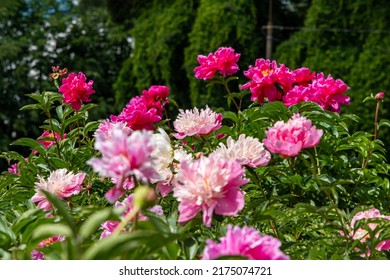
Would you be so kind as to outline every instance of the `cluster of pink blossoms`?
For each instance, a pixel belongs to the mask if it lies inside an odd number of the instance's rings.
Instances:
[[[240,256],[252,260],[287,260],[290,258],[280,250],[281,242],[277,239],[273,237],[265,235],[261,235],[253,228],[244,226],[242,229],[241,227],[228,225],[226,235],[219,239],[221,243],[217,243],[211,240],[207,240],[207,244],[203,252],[202,260],[208,260],[217,259],[224,256]]]
[[[101,228],[103,231],[100,237],[100,239],[106,238],[112,234],[118,226],[120,222],[121,221],[114,221],[110,220],[101,224]],[[123,208],[125,209],[122,215],[124,217],[133,209],[134,205],[133,206],[134,195],[132,194],[127,197],[121,202],[117,201],[114,206],[116,208]],[[163,212],[162,208],[160,205],[156,205],[152,207],[147,210],[155,213],[162,216]],[[146,216],[142,215],[142,213],[139,213],[137,217],[138,221],[144,221],[148,219]]]
[[[298,114],[294,114],[290,120],[286,123],[282,121],[276,122],[273,127],[270,128],[265,132],[267,137],[262,141],[267,148],[267,149],[273,153],[281,154],[282,156],[289,157],[298,155],[302,149],[314,147],[319,144],[323,133],[322,129],[317,129],[311,122],[310,120]]]
[[[178,219],[179,222],[186,222],[192,219],[202,210],[203,216],[203,222],[207,227],[211,227],[213,213],[226,216],[236,216],[239,211],[243,209],[244,205],[244,192],[239,188],[250,180],[244,178],[245,172],[244,168],[237,162],[233,160],[231,161],[220,159],[213,155],[208,157],[202,156],[198,159],[190,162],[182,161],[180,168],[173,181],[173,196],[180,202],[179,207],[180,215]]]
[[[169,88],[165,86],[160,86],[154,85],[147,90],[143,90],[141,96],[133,97],[118,116],[113,115],[110,117],[112,122],[124,122],[133,130],[140,130],[144,129],[149,130],[154,130],[154,124],[162,120],[162,115],[164,110],[164,106],[168,103]]]
[[[222,125],[222,114],[217,114],[207,106],[205,107],[207,108],[199,110],[195,108],[192,110],[188,110],[184,111],[181,109],[179,110],[179,114],[173,124],[176,132],[173,136],[178,139],[182,139],[188,136],[192,136],[196,135],[200,136],[207,135],[214,131],[218,130]]]
[[[209,80],[213,78],[218,71],[224,77],[232,75],[237,72],[239,68],[237,63],[240,57],[240,54],[236,54],[233,48],[227,47],[220,47],[215,53],[211,53],[207,56],[201,55],[198,56],[197,59],[200,65],[194,69],[196,79],[200,79]]]
[[[243,73],[250,81],[243,85],[241,89],[250,89],[252,94],[251,101],[257,100],[261,104],[265,98],[269,101],[282,101],[288,107],[303,101],[309,102],[309,101],[317,103],[324,109],[336,112],[340,112],[340,104],[349,105],[350,98],[343,94],[350,88],[340,79],[335,80],[330,74],[326,79],[323,73],[316,74],[310,73],[309,69],[304,67],[292,71],[282,64],[278,65],[276,61],[272,61],[263,59],[257,59],[254,66],[249,66],[249,69]]]
[[[70,73],[67,78],[62,79],[62,84],[59,89],[59,92],[63,93],[63,100],[66,104],[70,104],[74,110],[79,111],[83,102],[90,102],[90,95],[96,92],[93,89],[93,81],[91,80],[87,82],[86,76],[81,72],[77,73],[79,74],[74,73]]]
[[[381,219],[385,221],[390,221],[390,216],[382,215],[378,209],[373,208],[362,212],[359,212],[352,218],[349,229],[350,230],[349,237],[356,240],[360,240],[361,243],[366,243],[371,238],[369,231],[360,227],[355,230],[355,224],[358,220]],[[379,242],[375,249],[379,251],[390,250],[390,239]],[[368,223],[368,227],[374,231],[377,226],[377,222],[371,222],[373,223]],[[367,257],[371,254],[368,250],[367,254],[363,254],[363,256]],[[375,238],[378,238],[380,232],[375,233]],[[343,235],[345,233],[340,233]]]
[[[49,211],[52,207],[51,203],[46,199],[46,197],[42,191],[43,190],[55,195],[61,199],[65,199],[73,195],[79,194],[82,188],[82,184],[86,175],[85,173],[80,173],[74,174],[73,172],[69,172],[65,169],[57,169],[59,170],[52,171],[47,179],[45,179],[38,175],[39,183],[38,181],[35,185],[36,194],[31,198],[32,202],[38,202],[38,208],[41,208],[47,211]]]

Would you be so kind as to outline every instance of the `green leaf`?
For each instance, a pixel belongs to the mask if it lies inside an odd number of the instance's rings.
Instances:
[[[29,104],[27,105],[26,105],[20,108],[19,110],[23,111],[24,110],[42,110],[42,106],[39,104]]]
[[[223,119],[226,120],[224,119],[229,119],[233,121],[233,122],[237,124],[238,120],[238,119],[237,115],[233,112],[229,111],[227,111],[223,113]]]
[[[11,143],[10,145],[12,145],[17,146],[15,145],[22,146],[27,146],[41,154],[46,154],[46,150],[43,145],[39,144],[35,139],[27,138],[19,138]]]
[[[43,192],[47,199],[54,207],[57,211],[59,215],[63,217],[64,220],[67,224],[72,230],[73,232],[77,232],[77,228],[75,224],[74,220],[69,211],[67,207],[64,203],[64,202],[54,195],[44,190],[40,190]]]

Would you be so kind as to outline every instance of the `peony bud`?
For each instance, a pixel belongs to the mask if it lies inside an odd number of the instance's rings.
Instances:
[[[383,100],[385,96],[384,92],[378,92],[375,96],[375,100],[380,101],[382,101]]]
[[[156,200],[156,196],[155,192],[152,188],[145,186],[140,186],[135,190],[134,195],[134,206],[139,209],[144,210],[151,207],[155,205]]]

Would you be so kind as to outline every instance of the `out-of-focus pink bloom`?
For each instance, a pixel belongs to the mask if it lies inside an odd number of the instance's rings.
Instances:
[[[217,259],[224,256],[241,256],[253,260],[287,260],[290,258],[280,250],[281,242],[272,236],[262,235],[253,228],[244,226],[243,228],[236,226],[227,225],[227,232],[225,236],[219,239],[220,243],[217,243],[211,240],[206,240],[207,244],[203,252],[202,260],[206,260]]]
[[[59,89],[59,92],[63,93],[63,100],[66,104],[70,104],[74,110],[79,111],[83,102],[90,102],[90,95],[96,92],[93,89],[93,81],[91,80],[87,82],[86,76],[81,72],[77,73],[79,74],[74,73],[70,73],[67,78],[62,79],[62,84]]]
[[[124,212],[122,213],[122,217],[124,217],[133,209],[134,205],[134,195],[132,194],[127,197],[121,202],[117,201],[114,206],[116,208],[123,208]],[[103,229],[103,231],[100,237],[100,239],[106,238],[112,234],[120,223],[119,221],[110,221],[110,220],[101,224],[101,228],[99,229]],[[160,205],[156,205],[152,207],[147,210],[155,213],[159,215],[163,215],[163,211],[161,206]],[[140,221],[144,221],[148,219],[149,218],[145,216],[141,213],[138,213],[137,219]],[[122,231],[124,232],[127,230],[125,229]]]
[[[108,139],[106,140],[111,139],[112,132],[114,128],[118,128],[122,130],[125,134],[129,135],[132,133],[132,129],[128,127],[126,123],[124,122],[119,121],[114,123],[109,120],[106,119],[101,123],[96,131],[95,130],[94,137],[96,138],[100,137],[101,138]]]
[[[264,145],[257,138],[249,137],[241,133],[237,141],[233,140],[231,136],[228,137],[227,142],[227,146],[220,142],[220,147],[215,150],[212,154],[214,154],[218,157],[228,160],[235,160],[241,164],[254,168],[261,166],[266,166],[269,162],[271,158],[270,153],[264,149]]]
[[[146,105],[148,109],[153,108],[157,109],[157,114],[161,116],[164,110],[164,106],[168,103],[169,88],[165,86],[156,85],[152,85],[148,90],[143,90],[142,92],[142,96],[144,97]]]
[[[57,196],[58,198],[63,199],[70,197],[70,196],[79,194],[82,188],[82,184],[86,175],[85,173],[79,173],[75,174],[71,171],[69,172],[65,169],[57,169],[59,170],[52,171],[49,176],[46,180],[42,177],[38,175],[39,182],[36,182],[35,185],[36,194],[32,198],[32,202],[39,202],[37,207],[49,211],[52,207],[50,203],[42,192],[42,190],[46,191]]]
[[[31,253],[31,259],[34,260],[45,260],[45,258],[44,254],[40,251],[36,250],[32,250]]]
[[[115,185],[115,187],[111,188],[105,195],[106,199],[111,203],[113,203],[123,196],[127,191],[132,189],[135,187],[135,183],[133,177],[128,177],[123,180],[123,182],[117,180],[119,179],[115,178],[111,178],[111,180]]]
[[[244,195],[240,187],[250,181],[244,177],[245,170],[238,162],[219,159],[212,155],[208,157],[201,156],[200,159],[191,162],[181,161],[180,168],[173,181],[173,196],[180,202],[179,207],[180,214],[178,220],[180,222],[186,222],[192,219],[202,210],[203,216],[203,222],[207,227],[211,227],[212,217],[214,212],[219,215],[232,216],[236,216],[239,211],[243,209],[244,205]]]
[[[37,248],[40,248],[47,247],[57,242],[61,242],[65,240],[65,236],[53,236],[55,237],[51,237],[40,242],[37,246]],[[34,260],[45,260],[45,255],[40,251],[36,250],[32,250],[31,253],[31,258]]]
[[[46,149],[47,149],[53,145],[55,144],[55,140],[56,138],[59,142],[60,141],[67,138],[66,137],[67,135],[65,134],[62,136],[55,132],[54,133],[46,130],[42,133],[42,135],[38,137],[37,142],[40,144],[44,145]],[[40,140],[40,139],[44,139],[45,140]]]
[[[218,71],[222,76],[226,77],[232,75],[237,72],[239,68],[237,63],[240,57],[240,54],[235,53],[234,49],[230,47],[220,47],[214,54],[210,53],[208,56],[200,55],[197,58],[200,65],[194,68],[195,78],[200,79],[209,80],[213,78]]]
[[[115,123],[116,122],[123,122],[127,123],[127,126],[134,130],[140,130],[145,129],[150,130],[154,130],[154,124],[160,121],[162,118],[157,109],[153,107],[149,108],[148,107],[144,96],[135,96],[130,101],[118,116],[111,116],[111,121]]]
[[[285,65],[281,64],[278,66],[276,61],[272,61],[263,59],[257,59],[254,66],[251,65],[247,71],[244,71],[244,74],[250,81],[242,86],[242,89],[247,89],[249,88],[252,94],[251,99],[253,101],[257,100],[258,103],[262,103],[266,97],[268,101],[277,101],[281,100],[283,94],[284,94],[291,89],[294,78],[292,73]]]
[[[315,76],[315,73],[310,73],[310,69],[305,67],[301,67],[303,68],[299,68],[292,71],[293,81],[293,85],[308,86],[312,81]]]
[[[52,244],[57,242],[61,242],[65,240],[65,236],[55,236],[48,238],[40,242],[37,247],[39,248],[46,247],[52,245]]]
[[[349,227],[350,231],[349,237],[350,237],[356,240],[360,240],[361,243],[365,243],[370,238],[370,234],[366,229],[360,228],[354,231],[356,221],[364,219],[364,220],[375,219],[382,219],[390,221],[390,216],[382,215],[378,209],[373,208],[362,212],[358,212],[352,219]],[[390,250],[390,239],[379,242],[381,243],[376,246],[376,250],[380,251],[385,250]],[[377,227],[377,223],[373,222],[374,223],[368,223],[368,227],[373,231]],[[379,230],[375,236],[377,238],[381,232]],[[371,255],[368,251],[367,256]],[[363,254],[365,256],[367,255]]]
[[[375,96],[375,100],[380,101],[382,101],[384,99],[385,95],[385,93],[383,92],[378,92]]]
[[[153,178],[157,178],[158,176],[155,168],[154,159],[151,155],[153,151],[153,145],[152,140],[153,136],[152,132],[143,130],[141,131],[138,130],[133,132],[129,137],[122,129],[114,128],[111,135],[111,139],[106,139],[103,137],[97,137],[95,143],[95,149],[101,152],[103,158],[92,158],[87,163],[93,167],[94,171],[103,177],[113,178],[117,183],[116,189],[120,189],[123,188],[122,183],[128,178],[133,176],[138,180],[146,182]],[[114,203],[119,197],[109,195],[107,198],[109,202]]]
[[[20,172],[18,168],[18,163],[16,163],[12,164],[8,169],[8,172],[12,174],[20,175]]]
[[[341,104],[345,105],[349,105],[350,97],[343,94],[350,88],[340,79],[335,80],[330,75],[325,79],[323,73],[319,73],[313,80],[312,83],[306,86],[296,86],[291,90],[287,92],[285,96],[283,96],[283,101],[286,106],[289,107],[300,102],[306,101],[311,101],[316,103],[320,105],[324,110],[328,110],[336,112],[340,112]]]
[[[207,108],[199,110],[196,107],[192,110],[188,110],[184,111],[181,109],[179,110],[179,114],[177,118],[173,124],[176,132],[173,136],[178,139],[182,139],[187,136],[202,135],[207,135],[212,132],[218,130],[222,125],[222,114],[216,113],[207,106],[205,107]]]
[[[273,153],[278,153],[284,156],[297,156],[301,150],[306,148],[310,148],[318,145],[323,134],[322,130],[315,127],[310,120],[298,114],[294,114],[290,120],[286,123],[282,121],[276,122],[273,127],[270,128],[265,132],[267,136],[263,141],[263,142],[267,149]]]

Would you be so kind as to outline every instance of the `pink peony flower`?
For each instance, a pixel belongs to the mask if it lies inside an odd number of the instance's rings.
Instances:
[[[202,135],[206,135],[210,133],[219,129],[222,125],[222,114],[218,114],[213,111],[207,106],[199,111],[197,108],[190,110],[183,111],[182,109],[179,110],[179,114],[177,118],[173,123],[174,127],[177,132],[173,136],[178,139],[182,139],[187,136]]]
[[[243,72],[245,76],[251,80],[242,86],[242,89],[247,89],[249,88],[252,94],[251,99],[253,101],[257,100],[259,104],[262,103],[266,97],[268,101],[276,101],[281,100],[283,94],[290,90],[292,88],[292,84],[294,80],[294,76],[290,70],[282,64],[278,67],[277,62],[263,59],[257,59],[254,66],[249,66],[248,70]]]
[[[63,93],[63,100],[66,104],[70,104],[74,110],[79,111],[83,102],[90,102],[90,95],[96,92],[92,89],[93,83],[91,79],[88,83],[86,80],[86,76],[81,72],[77,73],[79,74],[74,73],[70,73],[67,78],[62,79],[62,84],[59,89],[59,92]]]
[[[57,169],[59,170],[52,171],[49,176],[46,180],[42,177],[38,175],[39,182],[35,183],[35,187],[36,193],[32,198],[32,202],[39,202],[37,207],[49,211],[52,207],[50,203],[46,198],[46,197],[41,190],[44,190],[50,193],[55,195],[61,199],[65,199],[73,195],[77,195],[81,191],[83,182],[86,175],[85,173],[81,173],[73,174],[73,172],[69,172],[65,169]]]
[[[37,246],[39,248],[47,247],[57,242],[61,242],[65,240],[65,236],[53,236],[55,237],[51,237],[40,242]],[[45,260],[45,256],[41,251],[37,250],[32,250],[31,253],[31,258],[34,260]]]
[[[213,54],[211,53],[207,56],[199,55],[197,59],[200,65],[195,67],[194,71],[196,79],[201,79],[208,80],[212,79],[218,71],[222,76],[226,77],[232,75],[237,72],[239,68],[237,63],[240,57],[240,54],[236,54],[233,48],[227,47],[221,47]]]
[[[164,107],[168,102],[169,88],[165,86],[153,85],[148,90],[144,90],[142,91],[142,95],[144,98],[146,105],[147,108],[155,108],[157,111],[158,115],[162,116],[163,110],[164,112]]]
[[[135,131],[129,136],[121,128],[114,128],[111,135],[111,139],[107,139],[103,137],[96,137],[95,149],[101,152],[103,158],[93,158],[86,162],[93,167],[94,171],[104,177],[113,178],[118,183],[114,190],[106,194],[106,197],[109,202],[113,203],[119,198],[116,194],[124,193],[123,182],[128,178],[133,176],[138,180],[146,182],[152,178],[157,178],[158,175],[155,169],[154,159],[151,155],[153,151],[152,136],[152,132],[143,130],[141,131]]]
[[[16,163],[12,164],[8,169],[8,172],[12,174],[20,175],[20,172],[18,168],[18,163]]]
[[[212,217],[214,212],[219,215],[232,216],[236,216],[239,211],[243,209],[244,205],[244,195],[240,187],[250,181],[244,178],[245,170],[241,165],[235,161],[228,161],[220,159],[212,155],[208,157],[201,156],[198,160],[188,163],[185,161],[181,161],[180,169],[176,175],[173,182],[173,196],[180,202],[179,207],[180,214],[178,220],[180,222],[185,222],[193,219],[201,210],[203,213],[203,222],[207,227],[211,227]]]
[[[45,258],[44,254],[40,251],[36,250],[32,250],[31,253],[31,259],[34,260],[45,260]]]
[[[140,130],[145,129],[150,130],[154,130],[154,124],[160,121],[162,118],[157,109],[153,107],[148,108],[145,97],[143,96],[135,96],[130,101],[118,116],[111,116],[111,121],[115,123],[118,122],[123,122],[127,123],[127,126],[134,130]]]
[[[366,243],[370,237],[369,233],[366,229],[360,228],[354,231],[356,221],[364,219],[367,220],[377,218],[386,220],[390,221],[390,216],[381,215],[378,209],[373,208],[362,212],[359,212],[352,218],[349,229],[350,229],[349,237],[350,237],[356,240],[360,240],[361,243]],[[390,239],[379,242],[381,243],[376,246],[376,250],[380,251],[385,250],[390,250]],[[374,231],[377,226],[377,223],[368,223],[369,228]],[[376,238],[379,236],[380,232],[377,232],[375,236]],[[371,254],[368,251],[367,256]],[[364,253],[363,256],[366,256]]]
[[[325,79],[323,73],[319,73],[313,80],[312,83],[306,86],[296,86],[291,90],[283,97],[283,101],[285,105],[289,107],[300,102],[307,101],[311,101],[316,103],[320,105],[324,110],[328,110],[336,112],[340,112],[341,104],[349,105],[350,97],[343,94],[349,89],[347,85],[342,81],[338,79],[334,80],[330,75]]]
[[[42,133],[42,135],[38,137],[37,142],[40,144],[44,145],[46,149],[47,149],[53,145],[55,145],[55,140],[56,138],[59,142],[60,141],[67,138],[66,137],[67,135],[65,134],[62,136],[55,132],[54,133],[46,130]]]
[[[237,141],[234,141],[231,136],[228,137],[227,142],[227,146],[220,142],[220,147],[215,150],[212,154],[214,154],[218,157],[228,160],[235,160],[241,164],[254,168],[261,166],[266,166],[271,158],[270,153],[264,149],[264,145],[257,138],[249,137],[241,133]]]
[[[267,138],[263,140],[263,142],[267,149],[273,153],[278,153],[284,156],[297,156],[302,149],[314,147],[319,144],[323,131],[312,125],[311,121],[298,114],[294,114],[290,120],[286,123],[279,121],[275,123],[273,127],[269,128],[266,132]]]
[[[127,197],[121,202],[117,201],[114,206],[116,208],[123,208],[125,209],[123,213],[122,212],[122,217],[124,217],[133,209],[134,205],[133,204],[134,196],[132,193],[131,195]],[[120,223],[119,221],[110,221],[110,220],[101,224],[101,229],[103,229],[103,231],[100,237],[100,239],[106,238],[112,234]],[[159,215],[163,215],[163,211],[161,206],[160,205],[156,205],[152,207],[147,210],[155,213]],[[149,218],[145,216],[140,213],[138,215],[138,220],[140,221],[144,221],[148,219]],[[126,231],[125,228],[124,231]]]
[[[287,260],[290,258],[280,250],[281,242],[277,239],[273,237],[265,235],[261,235],[253,228],[244,226],[243,228],[236,226],[227,225],[227,232],[225,236],[219,239],[221,243],[217,243],[211,240],[206,240],[207,244],[204,250],[202,259],[205,260],[217,259],[223,256],[241,256],[253,260]]]
[[[112,132],[114,128],[118,128],[122,130],[125,134],[129,135],[132,133],[132,129],[128,127],[126,123],[124,122],[119,121],[114,123],[109,120],[103,120],[103,121],[99,126],[97,130],[95,131],[94,136],[96,138],[100,137],[106,139],[106,140],[111,139]]]

